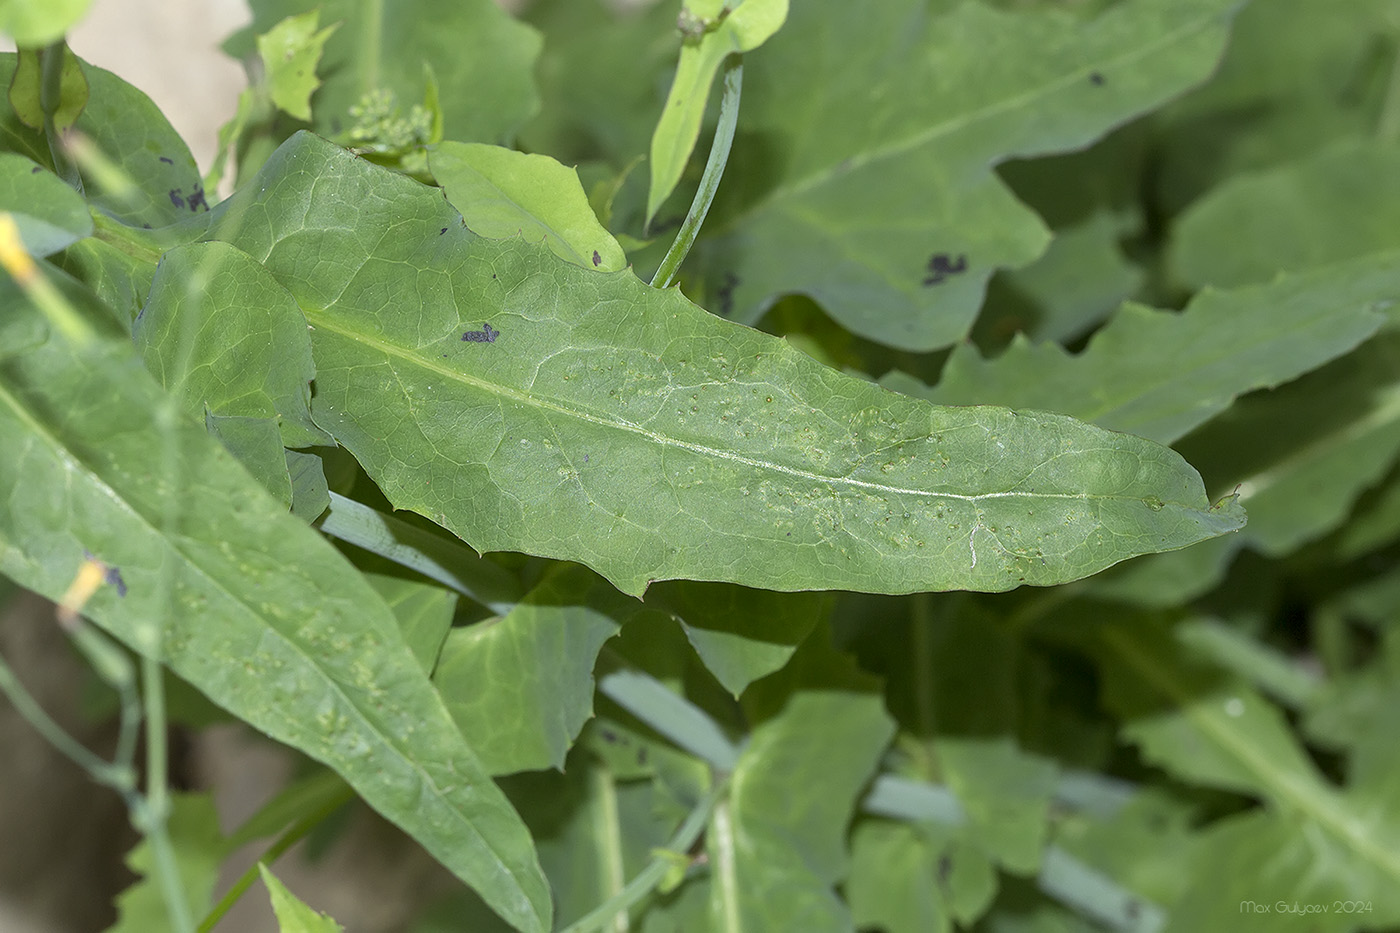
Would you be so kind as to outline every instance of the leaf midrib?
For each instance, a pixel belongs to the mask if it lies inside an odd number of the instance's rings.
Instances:
[[[10,391],[6,385],[0,382],[0,398],[30,430],[63,460],[73,465],[73,469],[107,492],[111,499],[124,507],[153,534],[183,558],[183,562],[256,619],[262,620],[262,616],[249,604],[227,588],[222,582],[187,554],[126,498],[115,489],[94,469],[74,453],[55,435],[46,429]],[[470,820],[455,807],[434,780],[413,756],[404,753],[390,734],[376,726],[357,702],[344,690],[343,686],[317,665],[311,655],[275,626],[264,623],[264,631],[271,633],[305,661],[356,712],[369,733],[376,736],[419,773],[421,779],[458,819],[467,831],[482,842],[482,848],[489,851],[504,875],[514,879],[515,874]],[[530,914],[535,915],[534,907],[522,884],[516,881],[518,894],[524,901]]]
[[[947,499],[975,503],[997,498],[1054,499],[1081,501],[1146,501],[1136,496],[1081,493],[1058,493],[1009,490],[970,494],[893,486],[845,476],[830,476],[668,436],[622,419],[608,418],[495,382],[491,382],[446,366],[399,345],[341,324],[326,310],[302,308],[313,329],[321,328],[366,346],[392,359],[397,359],[463,385],[524,405],[588,422],[605,428],[633,433],[661,446],[671,447],[757,469],[777,472],[799,479],[832,486],[845,486],[876,492],[883,495]],[[1182,503],[1173,503],[1199,511],[1195,507]]]
[[[1156,41],[1117,57],[1069,72],[1058,80],[1038,85],[1033,89],[993,103],[981,109],[963,113],[902,140],[837,159],[833,163],[787,185],[778,185],[764,198],[730,217],[709,231],[711,236],[725,233],[784,198],[794,197],[865,166],[901,156],[978,123],[1022,107],[1088,79],[1089,75],[1102,69],[1128,65],[1155,55],[1177,42],[1209,27],[1221,14],[1215,11],[1164,35]]]

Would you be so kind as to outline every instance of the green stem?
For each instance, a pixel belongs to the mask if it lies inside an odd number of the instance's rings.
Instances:
[[[666,288],[674,282],[680,267],[696,239],[716,193],[728,159],[736,128],[742,87],[742,56],[733,55],[726,59],[724,70],[724,87],[718,123],[706,167],[690,209],[676,237],[653,277],[651,284],[659,288]]]
[[[319,806],[295,822],[239,878],[202,920],[197,928],[197,933],[209,933],[214,927],[260,876],[258,865],[263,864],[269,866],[339,808],[355,797],[354,792],[347,784],[340,793],[329,797]]]
[[[55,122],[55,116],[61,106],[63,73],[67,49],[65,40],[61,38],[39,52],[41,64],[40,105],[43,114],[45,135],[55,169],[60,176],[81,193],[83,189],[82,181],[75,165],[67,156]]]
[[[158,879],[173,931],[185,933],[194,929],[193,919],[180,877],[178,865],[168,831],[168,818],[171,808],[169,796],[167,730],[163,670],[159,660],[142,655],[141,668],[146,721],[147,783],[145,799],[136,812],[138,828],[144,833],[151,847],[155,875]]]
[[[625,911],[648,895],[664,878],[674,862],[664,853],[685,853],[693,847],[727,788],[727,781],[718,781],[715,786],[693,809],[671,839],[666,843],[663,853],[655,857],[622,890],[599,905],[583,917],[563,929],[560,933],[586,933],[600,929],[621,912]]]
[[[98,783],[113,788],[130,803],[134,798],[136,790],[136,777],[133,768],[107,762],[84,746],[51,717],[21,683],[7,664],[0,658],[0,690],[25,720],[51,745],[85,771]]]

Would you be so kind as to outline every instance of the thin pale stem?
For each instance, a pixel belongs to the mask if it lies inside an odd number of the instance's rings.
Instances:
[[[355,797],[353,791],[346,785],[340,793],[329,797],[321,805],[299,819],[274,842],[253,865],[246,870],[202,920],[197,929],[197,933],[208,933],[259,877],[258,864],[270,865],[334,812]]]
[[[686,853],[693,847],[727,788],[727,781],[718,781],[713,789],[696,805],[664,848],[664,852],[655,857],[622,890],[599,905],[583,917],[563,929],[560,933],[588,933],[601,929],[620,913],[626,911],[649,894],[660,884],[675,862],[664,853]]]
[[[718,123],[707,163],[700,184],[688,213],[676,237],[653,277],[651,285],[664,289],[674,282],[680,267],[696,239],[716,193],[730,153],[737,123],[742,86],[742,56],[734,55],[726,59],[724,70],[724,85]]]
[[[45,135],[56,172],[81,193],[83,189],[81,177],[76,167],[67,155],[55,121],[55,116],[61,106],[63,73],[67,50],[65,41],[61,38],[39,52],[41,65],[40,105],[43,115]]]

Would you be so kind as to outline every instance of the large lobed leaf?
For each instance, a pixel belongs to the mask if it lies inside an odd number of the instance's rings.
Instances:
[[[468,748],[406,645],[387,606],[354,568],[317,534],[279,505],[145,373],[127,342],[101,340],[80,348],[52,339],[0,367],[0,570],[30,589],[57,599],[89,551],[119,569],[126,595],[107,587],[93,598],[85,611],[134,649],[155,655],[214,700],[255,727],[334,767],[373,806],[406,830],[522,931],[549,928],[549,896],[524,826]],[[8,314],[37,315],[8,285]]]
[[[973,2],[931,13],[926,0],[860,4],[833,0],[795,4],[781,32],[745,62],[747,91],[732,163],[745,169],[727,178],[698,251],[707,294],[719,296],[717,311],[751,323],[786,292],[810,295],[843,326],[864,337],[916,351],[949,345],[967,333],[994,270],[1028,264],[1046,248],[1047,234],[1037,217],[1018,202],[991,169],[998,160],[1076,149],[1207,77],[1223,47],[1235,0],[1126,0],[1091,19],[1053,8],[1007,13]]]
[[[1230,504],[1211,509],[1195,472],[1169,449],[1053,415],[988,408],[940,409],[829,370],[778,340],[705,314],[673,291],[652,290],[627,273],[600,274],[560,261],[541,246],[477,239],[435,191],[361,161],[310,134],[300,134],[267,163],[257,182],[222,206],[211,232],[257,258],[297,300],[310,324],[318,377],[312,417],[358,458],[396,506],[426,514],[481,550],[517,550],[586,563],[627,593],[640,594],[651,581],[678,578],[723,580],[772,589],[842,588],[890,592],[960,588],[994,590],[1075,579],[1138,553],[1176,548],[1241,527],[1242,514]]]

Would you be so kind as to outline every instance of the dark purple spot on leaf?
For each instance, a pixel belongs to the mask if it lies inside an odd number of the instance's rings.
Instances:
[[[950,253],[937,253],[930,257],[927,266],[928,275],[923,279],[923,286],[929,286],[941,284],[950,276],[960,274],[967,270],[967,258],[965,254],[958,254],[955,259]]]
[[[1102,74],[1098,72],[1092,72],[1089,76],[1090,83],[1095,86],[1102,86],[1106,80]]]
[[[619,739],[618,735],[613,731],[609,729],[600,729],[599,732],[600,737],[606,742],[610,744],[616,743]]]
[[[39,173],[43,171],[43,167],[35,165],[31,170],[31,174],[35,174]]]
[[[588,464],[589,460],[589,456],[590,455],[586,454],[583,457],[583,462]]]
[[[937,867],[938,881],[940,885],[946,886],[950,878],[953,866],[951,857],[945,853],[940,856]]]
[[[172,159],[164,156],[160,156],[159,159],[160,161],[169,165],[173,165],[174,163]]]
[[[201,208],[207,212],[210,208],[205,197],[205,193],[201,184],[196,183],[193,191],[188,200],[188,207],[192,212],[196,212]]]
[[[463,333],[461,340],[466,342],[489,343],[494,343],[500,332],[494,329],[487,323],[483,323],[483,330],[477,331],[470,331]]]
[[[445,227],[440,229],[440,235],[445,235],[448,229],[448,228]]]
[[[592,253],[592,262],[595,267],[599,266],[601,263],[601,258],[600,254],[596,249]]]
[[[112,566],[108,566],[105,571],[104,578],[108,584],[115,586],[119,597],[124,598],[127,594],[127,587],[121,575],[119,568]]]
[[[637,758],[638,764],[644,766],[647,764],[648,756],[648,750],[645,746],[638,748]]]
[[[174,188],[169,190],[169,198],[172,204],[178,208],[182,208],[186,206],[186,202],[182,195],[182,191],[178,188]]]

